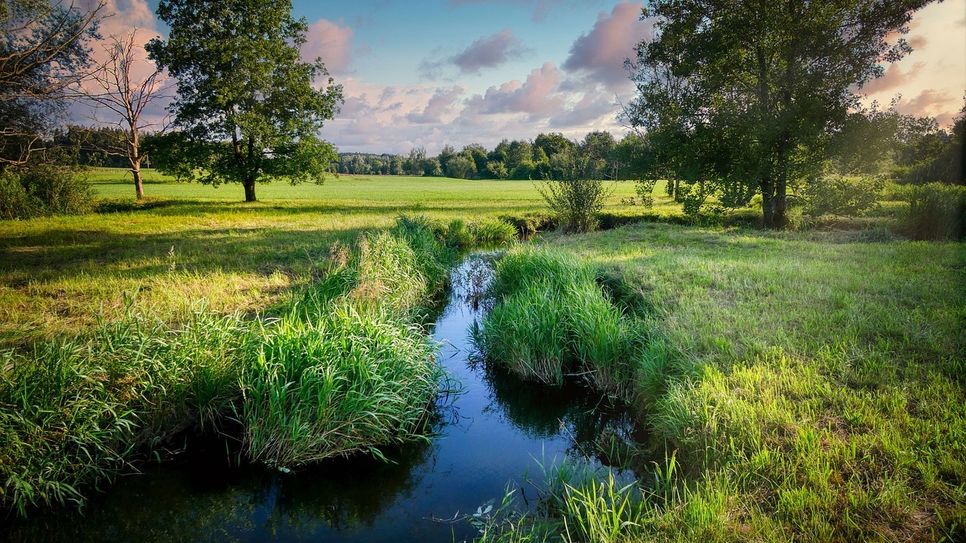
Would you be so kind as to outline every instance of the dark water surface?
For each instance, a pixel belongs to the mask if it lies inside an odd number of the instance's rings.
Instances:
[[[532,505],[534,493],[524,480],[542,478],[542,467],[569,457],[598,462],[584,454],[594,450],[593,442],[605,428],[626,434],[631,426],[627,415],[598,396],[576,385],[556,389],[527,383],[476,362],[470,332],[486,310],[482,296],[493,272],[487,256],[471,256],[454,272],[449,302],[434,327],[434,336],[441,344],[440,361],[463,392],[440,400],[438,431],[431,441],[385,451],[392,464],[364,456],[328,461],[308,470],[285,474],[254,466],[234,467],[218,444],[166,463],[146,465],[141,474],[122,477],[104,494],[93,498],[82,513],[35,514],[28,522],[8,526],[4,541],[127,541],[138,543],[181,541],[253,542],[258,541],[391,542],[448,542],[472,539],[477,533],[467,521],[444,521],[472,513],[492,499],[498,502],[510,482],[523,488]]]

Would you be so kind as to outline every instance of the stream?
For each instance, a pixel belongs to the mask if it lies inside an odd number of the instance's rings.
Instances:
[[[82,512],[35,513],[29,520],[6,527],[0,541],[129,541],[139,543],[178,541],[253,542],[257,541],[386,542],[446,542],[471,540],[479,533],[464,517],[501,498],[509,484],[515,485],[522,507],[533,507],[537,495],[529,480],[542,481],[544,466],[569,458],[599,464],[593,453],[595,440],[605,429],[625,435],[634,430],[624,410],[576,383],[554,388],[527,383],[478,361],[471,336],[472,327],[484,316],[487,303],[484,294],[492,275],[492,256],[472,255],[453,271],[448,303],[433,327],[433,336],[440,344],[440,362],[461,392],[443,395],[438,404],[439,417],[432,440],[384,450],[390,464],[365,455],[327,461],[307,470],[284,474],[257,466],[240,466],[228,460],[223,444],[214,443],[162,463],[147,463],[139,474],[120,477],[105,493],[93,497]]]

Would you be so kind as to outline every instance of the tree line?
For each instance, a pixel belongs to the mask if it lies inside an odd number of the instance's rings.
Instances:
[[[513,140],[505,139],[490,150],[479,144],[468,144],[458,150],[452,145],[445,145],[436,156],[428,156],[424,148],[416,147],[405,155],[354,153],[340,153],[335,169],[338,173],[365,175],[398,175],[459,178],[464,179],[512,179],[517,180],[559,178],[578,155],[589,160],[587,175],[602,179],[623,179],[634,174],[629,168],[641,140],[634,133],[618,140],[610,132],[594,130],[578,141],[569,139],[560,133],[541,133],[532,140]]]

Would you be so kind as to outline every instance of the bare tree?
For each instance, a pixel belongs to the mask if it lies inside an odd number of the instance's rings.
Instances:
[[[81,88],[84,96],[98,107],[103,107],[111,112],[117,125],[123,129],[125,138],[116,145],[105,147],[98,146],[98,150],[110,155],[126,157],[130,164],[138,201],[144,197],[141,164],[146,156],[142,148],[141,137],[144,130],[157,125],[143,120],[143,114],[152,102],[165,97],[162,85],[162,70],[141,54],[143,48],[136,43],[137,28],[125,37],[112,37],[105,49],[108,54],[106,60]],[[138,77],[138,72],[147,73],[142,77]]]
[[[63,107],[66,90],[75,85],[89,74],[90,63],[86,42],[96,37],[97,26],[105,6],[104,1],[97,1],[89,11],[75,7],[73,2],[38,0],[0,0],[0,74],[0,166],[27,164],[33,153],[44,150],[42,138],[51,121]]]

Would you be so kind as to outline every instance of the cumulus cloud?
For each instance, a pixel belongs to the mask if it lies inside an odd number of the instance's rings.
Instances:
[[[407,115],[407,119],[411,122],[419,124],[429,124],[442,122],[442,117],[450,112],[464,91],[461,87],[457,86],[447,89],[438,89],[429,100],[425,107],[420,111],[412,111]]]
[[[307,61],[313,61],[317,58],[321,58],[329,72],[336,75],[345,74],[348,70],[351,61],[353,30],[326,19],[320,19],[309,25],[306,37],[306,42],[303,46],[301,51],[303,59]]]
[[[573,107],[553,116],[549,122],[549,126],[556,129],[563,128],[572,128],[580,126],[584,126],[599,120],[607,114],[612,118],[616,116],[617,106],[613,100],[603,93],[586,93]]]
[[[934,89],[926,89],[911,99],[900,99],[896,105],[896,109],[903,114],[919,116],[931,116],[936,118],[940,125],[950,124],[949,122],[962,104],[962,98],[945,91]]]
[[[889,91],[899,88],[912,81],[925,66],[924,62],[917,62],[908,69],[904,71],[898,63],[889,64],[882,76],[871,81],[863,86],[861,90],[863,94],[871,94]]]
[[[634,47],[643,39],[651,36],[653,29],[653,22],[640,20],[642,3],[623,2],[615,6],[610,14],[601,13],[590,32],[582,35],[574,42],[562,67],[568,71],[578,73],[611,89],[625,88],[631,86],[624,66],[625,60],[633,55]]]
[[[489,68],[499,66],[512,58],[522,55],[525,51],[518,39],[514,37],[511,29],[506,28],[490,36],[480,38],[473,42],[467,49],[452,57],[452,62],[464,73],[477,73],[483,68]]]
[[[532,119],[545,118],[563,106],[563,98],[556,92],[562,77],[560,72],[553,63],[547,62],[540,67],[531,71],[525,82],[514,80],[503,84],[498,87],[489,87],[483,95],[476,95],[469,100],[467,106],[470,113],[494,114],[507,113],[525,113]]]

